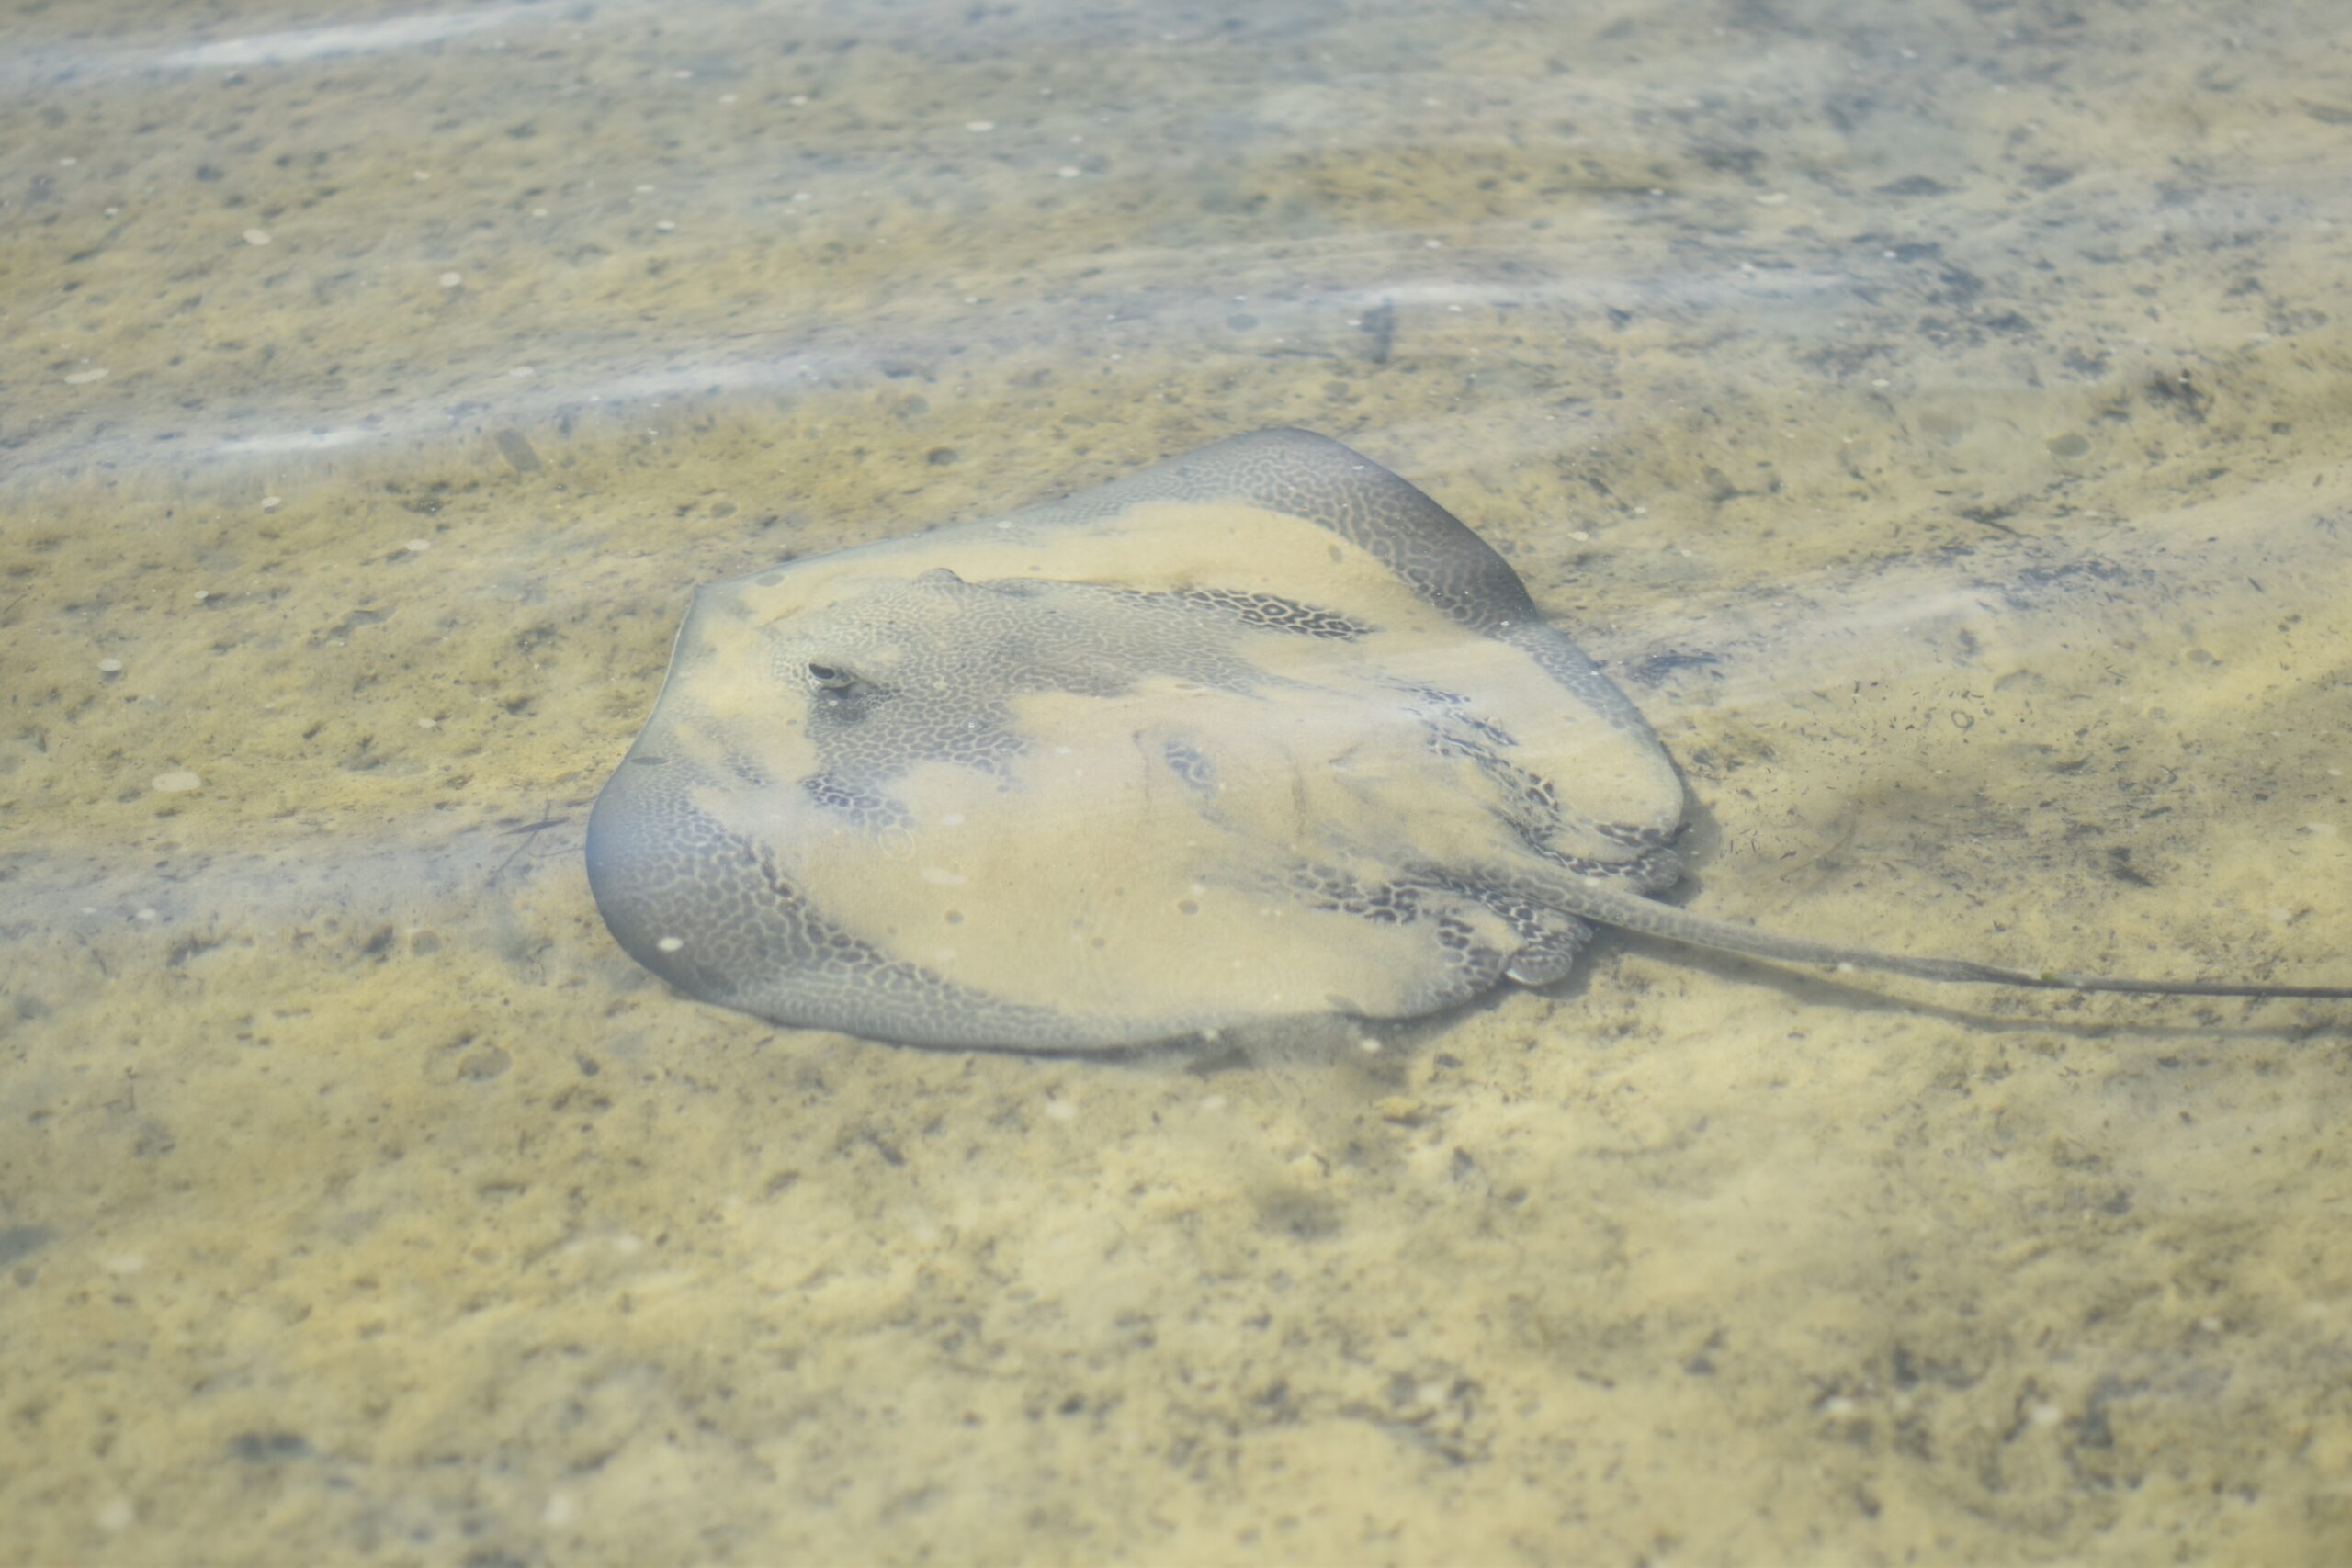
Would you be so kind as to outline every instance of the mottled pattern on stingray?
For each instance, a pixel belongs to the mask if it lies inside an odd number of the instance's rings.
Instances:
[[[1340,445],[1299,431],[1230,440],[1061,502],[789,565],[700,590],[680,631],[660,702],[591,815],[588,867],[600,910],[628,953],[686,993],[779,1021],[924,1044],[1074,1049],[1116,1046],[1313,1014],[1413,1017],[1472,998],[1505,979],[1543,985],[1566,975],[1590,929],[1575,912],[1578,885],[1646,893],[1671,882],[1681,785],[1641,717],[1564,634],[1545,624],[1502,558],[1420,491]]]
[[[1113,699],[1153,675],[1237,694],[1265,686],[1275,678],[1237,649],[1243,630],[1268,629],[1317,637],[1352,637],[1344,616],[1263,595],[1142,593],[1090,584],[1012,581],[969,583],[939,568],[903,586],[884,586],[820,621],[823,658],[810,676],[806,731],[826,786],[817,796],[854,816],[866,816],[887,781],[922,762],[945,762],[997,775],[1027,749],[1013,718],[1019,698],[1041,693]],[[788,656],[781,677],[795,678]]]

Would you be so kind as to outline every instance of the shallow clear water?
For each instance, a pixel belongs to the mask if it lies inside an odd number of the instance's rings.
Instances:
[[[1693,786],[1691,907],[1822,938],[2048,967],[2351,984],[2352,58],[2333,5],[1747,4],[1421,7],[639,4],[451,7],[20,6],[0,29],[0,1512],[27,1559],[1514,1561],[2155,1557],[2319,1561],[2352,1552],[2351,1063],[2343,1006],[1964,995],[1605,940],[1566,985],[1355,1041],[1109,1064],[921,1053],[767,1027],[668,995],[606,937],[580,867],[585,807],[644,718],[692,584],[1079,488],[1236,432],[1295,423],[1333,434],[1419,484],[1493,543],[1650,716]]]

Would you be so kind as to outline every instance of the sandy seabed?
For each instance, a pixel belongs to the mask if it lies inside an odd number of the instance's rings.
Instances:
[[[2333,5],[1951,4],[1286,7],[745,7],[616,3],[447,10],[30,6],[0,26],[0,1517],[24,1562],[1632,1562],[2336,1561],[2352,1554],[2352,1013],[2343,1005],[2019,997],[1795,973],[1608,938],[1570,982],[1428,1022],[1103,1063],[910,1051],[766,1026],[667,994],[607,939],[580,867],[585,809],[649,707],[692,584],[1068,491],[1240,430],[1306,424],[1411,478],[1488,538],[1652,718],[1692,784],[1690,907],[1815,937],[2035,966],[2352,985],[2352,57]]]

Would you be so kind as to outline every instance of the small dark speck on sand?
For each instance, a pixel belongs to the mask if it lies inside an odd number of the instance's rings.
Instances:
[[[237,1435],[230,1443],[231,1452],[240,1461],[255,1463],[280,1461],[306,1457],[312,1451],[308,1440],[300,1434],[282,1430],[251,1431]]]

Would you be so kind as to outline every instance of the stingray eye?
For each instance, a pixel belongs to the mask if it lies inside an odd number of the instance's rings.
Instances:
[[[808,676],[818,686],[833,691],[845,690],[855,682],[856,677],[843,667],[811,660],[807,667]]]

